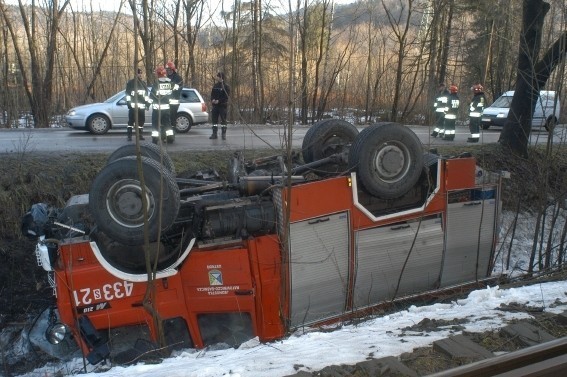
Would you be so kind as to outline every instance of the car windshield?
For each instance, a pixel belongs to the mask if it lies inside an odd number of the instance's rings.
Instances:
[[[500,96],[491,106],[491,107],[502,108],[509,108],[513,97],[511,96]]]
[[[122,97],[123,95],[124,97],[124,91],[120,91],[122,92],[117,93],[111,97],[104,101],[104,103],[112,103],[116,101]]]

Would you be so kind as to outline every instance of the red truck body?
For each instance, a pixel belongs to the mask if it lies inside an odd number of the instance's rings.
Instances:
[[[478,168],[473,157],[442,159],[432,165],[433,189],[416,201],[389,206],[387,200],[377,204],[359,188],[356,173],[282,187],[274,191],[273,201],[278,213],[277,230],[266,234],[206,242],[193,239],[176,266],[157,272],[149,298],[163,324],[166,344],[172,348],[201,348],[220,343],[235,346],[255,336],[264,342],[282,338],[298,327],[311,326],[341,320],[385,302],[412,295],[490,278],[497,233],[499,206],[499,181]],[[63,323],[92,364],[109,357],[128,362],[143,353],[124,353],[142,338],[155,345],[160,342],[154,317],[144,304],[148,289],[147,275],[125,273],[109,264],[100,253],[97,243],[85,235],[62,240],[58,244],[58,257],[52,265],[58,321]],[[117,344],[130,338],[125,333],[135,334],[129,345],[121,347]]]

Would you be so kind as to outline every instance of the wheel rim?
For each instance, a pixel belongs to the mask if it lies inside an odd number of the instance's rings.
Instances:
[[[176,127],[177,131],[182,132],[183,132],[190,129],[190,122],[188,118],[184,116],[178,116],[176,122]]]
[[[388,143],[384,143],[376,152],[374,160],[374,169],[382,180],[386,182],[395,182],[403,178],[408,171],[411,159],[409,151],[403,144],[390,142]]]
[[[142,191],[139,181],[129,179],[127,180],[121,180],[114,183],[108,192],[106,202],[108,212],[114,221],[124,227],[131,228],[136,228],[144,224],[144,216],[142,204]],[[155,200],[150,190],[146,189],[146,197],[148,205],[148,218],[151,218],[155,209]]]
[[[91,123],[91,127],[93,131],[98,133],[107,131],[108,125],[108,124],[105,118],[101,117],[96,117],[92,119]]]

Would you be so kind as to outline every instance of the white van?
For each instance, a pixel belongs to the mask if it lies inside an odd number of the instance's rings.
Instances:
[[[532,119],[532,129],[537,130],[544,128],[548,131],[552,130],[557,123],[560,115],[560,103],[555,91],[540,91],[540,97],[538,98]],[[491,126],[503,126],[507,118],[514,91],[507,91],[490,106],[484,109],[481,120],[483,129],[487,129]]]

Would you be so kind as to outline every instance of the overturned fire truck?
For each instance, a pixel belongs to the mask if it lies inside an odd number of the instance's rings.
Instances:
[[[35,253],[54,287],[54,305],[44,312],[30,333],[33,343],[60,359],[82,354],[92,365],[106,359],[116,363],[133,362],[164,344],[167,349],[200,348],[221,344],[233,347],[255,337],[265,342],[282,338],[297,328],[337,322],[358,313],[368,313],[377,305],[421,293],[478,282],[491,276],[500,207],[500,175],[482,170],[470,155],[443,157],[425,150],[412,130],[394,123],[375,124],[360,130],[345,121],[328,119],[311,126],[302,143],[302,164],[297,153],[246,161],[239,152],[230,160],[228,178],[223,180],[211,171],[187,178],[176,177],[173,161],[154,144],[140,144],[138,156],[134,145],[127,145],[115,151],[93,181],[89,194],[73,196],[62,210],[37,203],[24,218],[22,229],[26,235],[40,238]],[[154,288],[150,300],[155,308],[154,317],[144,303],[149,282]]]

